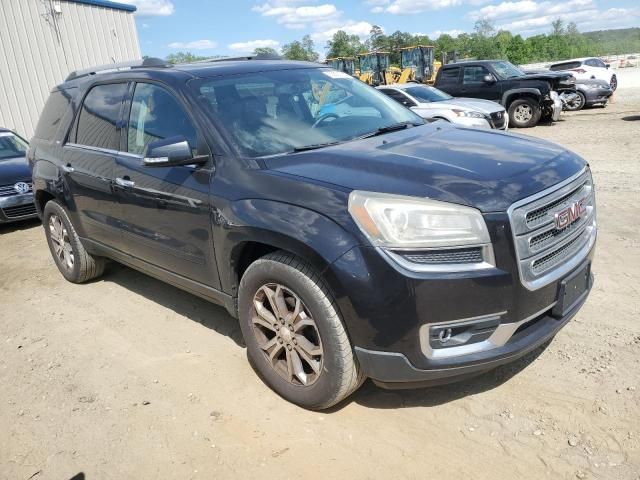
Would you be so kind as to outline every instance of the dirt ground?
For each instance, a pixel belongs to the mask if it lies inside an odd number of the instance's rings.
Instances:
[[[462,384],[412,391],[384,391],[367,382],[350,400],[331,411],[317,414],[288,404],[263,385],[248,364],[238,325],[220,308],[125,267],[113,266],[101,280],[80,286],[65,282],[51,260],[40,224],[36,222],[0,228],[0,479],[68,479],[83,471],[86,479],[161,478],[242,478],[575,479],[640,479],[640,217],[636,202],[640,196],[640,89],[619,90],[614,105],[566,115],[556,124],[518,132],[554,140],[590,160],[597,187],[600,234],[595,265],[596,285],[584,309],[548,346],[521,361]]]

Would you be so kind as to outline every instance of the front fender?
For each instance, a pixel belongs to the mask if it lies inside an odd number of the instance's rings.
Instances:
[[[245,245],[249,242],[255,242],[291,252],[312,264],[321,273],[334,261],[358,243],[357,239],[333,220],[317,212],[299,206],[271,200],[253,199],[246,199],[231,203],[224,212],[219,212],[217,235],[214,234],[216,255],[223,291],[236,296],[237,273],[238,259]]]
[[[540,100],[542,97],[541,91],[537,88],[514,88],[516,89],[511,89],[504,92],[502,98],[501,103],[506,109],[511,99],[514,95],[519,95],[524,94],[531,95],[536,97]]]

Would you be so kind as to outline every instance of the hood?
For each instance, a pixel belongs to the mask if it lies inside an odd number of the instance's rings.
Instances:
[[[5,159],[0,159],[0,185],[10,185],[21,181],[32,182],[32,173],[29,165],[25,157],[17,157]]]
[[[477,129],[467,129],[439,122],[367,139],[349,142],[327,148],[269,158],[265,160],[267,168],[283,174],[298,176],[338,186],[348,190],[363,190],[431,198],[475,207],[485,212],[504,211],[513,203],[556,184],[581,170],[587,164],[580,157],[552,143],[524,136]]]
[[[452,98],[452,99],[440,102],[434,102],[426,105],[431,105],[436,108],[445,108],[449,109],[454,108],[461,108],[471,110],[479,111],[485,114],[489,114],[504,110],[504,107],[497,103],[489,100],[470,98]],[[420,107],[425,106],[421,104],[418,106]]]
[[[530,79],[548,81],[556,88],[570,88],[575,87],[575,78],[570,72],[556,71],[538,71],[534,72],[525,72],[526,75],[519,77],[514,77],[518,79]]]

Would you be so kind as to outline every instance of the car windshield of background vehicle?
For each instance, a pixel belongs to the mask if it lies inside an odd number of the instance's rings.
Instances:
[[[314,68],[273,71],[236,75],[223,78],[209,78],[193,80],[189,83],[199,97],[208,108],[208,113],[219,126],[225,129],[243,154],[250,157],[259,157],[286,153],[309,148],[344,142],[401,124],[420,125],[425,123],[420,117],[380,92],[346,74],[329,69]]]
[[[25,142],[14,134],[9,132],[0,132],[0,160],[4,160],[6,159],[25,156],[29,145]]]
[[[453,97],[442,91],[432,87],[424,86],[407,87],[404,91],[421,102],[425,103],[436,102],[444,101],[452,99]]]
[[[521,70],[509,62],[505,61],[499,62],[492,62],[491,65],[500,79],[504,80],[505,79],[522,76],[526,74]]]

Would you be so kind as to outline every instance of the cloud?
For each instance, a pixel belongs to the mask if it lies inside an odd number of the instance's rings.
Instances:
[[[279,46],[279,42],[271,39],[264,40],[255,40],[244,42],[239,42],[228,45],[228,48],[231,50],[243,52],[253,52],[257,48],[276,48]]]
[[[438,38],[442,35],[448,35],[455,38],[456,37],[463,33],[465,33],[464,30],[454,29],[450,29],[452,30],[437,30],[428,34],[429,38],[433,39],[437,39]]]
[[[326,22],[333,19],[337,19],[342,13],[332,4],[310,5],[296,6],[286,2],[279,2],[277,3],[266,3],[259,5],[253,7],[253,11],[259,12],[262,16],[275,18],[278,23],[292,29],[300,29],[317,22]]]
[[[332,38],[335,33],[340,30],[344,31],[350,35],[358,35],[362,41],[363,40],[369,37],[372,26],[373,25],[365,21],[355,22],[351,21],[344,24],[321,31],[316,32],[311,35],[313,40],[319,42],[324,42]]]
[[[412,14],[424,12],[430,10],[438,10],[461,5],[464,0],[392,0],[385,9],[386,12],[393,14]]]
[[[173,3],[169,0],[119,0],[123,3],[134,5],[137,9],[135,14],[139,16],[168,16],[173,14],[175,9]]]
[[[188,42],[173,42],[168,45],[169,48],[176,49],[204,50],[209,49],[213,49],[217,47],[217,42],[206,39],[201,40],[197,40]]]

